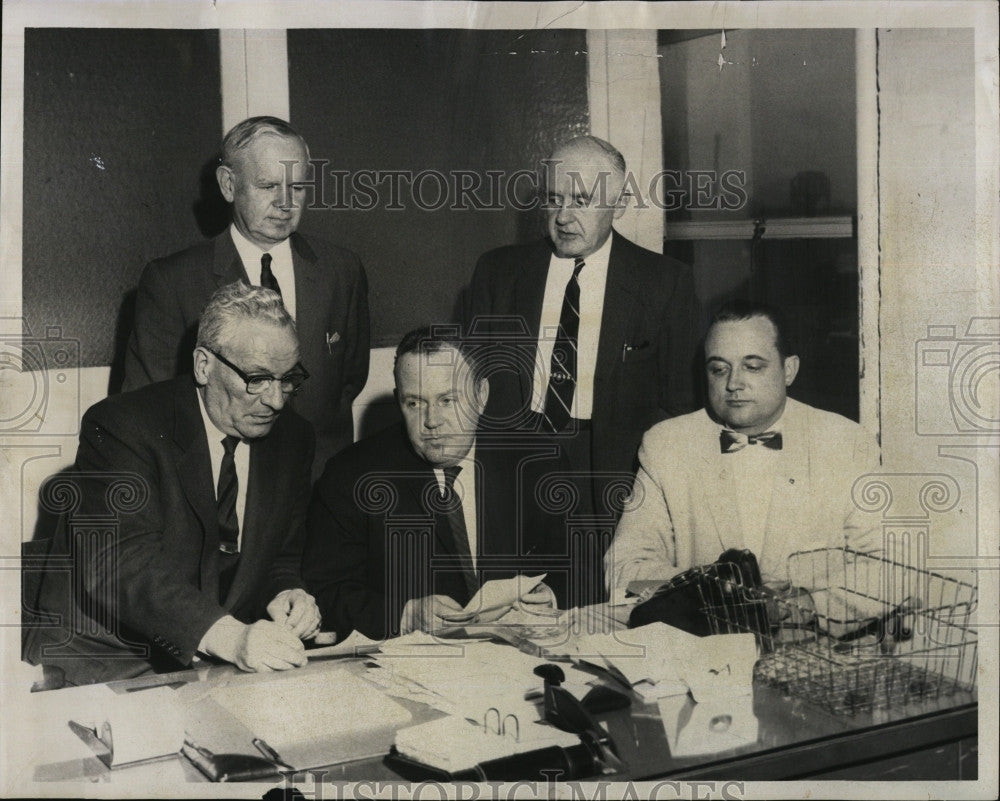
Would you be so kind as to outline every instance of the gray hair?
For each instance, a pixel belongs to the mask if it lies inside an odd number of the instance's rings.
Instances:
[[[227,341],[230,327],[243,320],[258,320],[267,322],[279,328],[289,329],[296,334],[295,323],[284,306],[281,296],[275,291],[261,287],[253,286],[241,280],[224,286],[215,291],[201,315],[198,329],[197,346],[218,352]]]
[[[270,116],[256,116],[244,120],[236,125],[225,135],[222,145],[221,163],[225,166],[232,167],[239,153],[247,147],[260,135],[269,134],[296,139],[301,142],[308,155],[308,147],[302,136],[287,122],[279,118]]]
[[[602,152],[607,158],[612,168],[624,177],[627,169],[626,160],[620,151],[607,141],[591,135],[582,135],[559,144],[556,151],[571,147],[584,147]]]

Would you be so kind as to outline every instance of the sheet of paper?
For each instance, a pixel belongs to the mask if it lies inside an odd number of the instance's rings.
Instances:
[[[697,703],[686,697],[663,698],[657,702],[672,756],[679,757],[719,753],[755,743],[758,736],[758,720],[754,714],[752,697],[736,697]]]
[[[328,738],[333,734],[347,738],[353,733],[361,735],[369,731],[398,727],[411,719],[410,712],[387,696],[377,687],[345,670],[338,670],[277,677],[273,680],[248,684],[238,684],[213,690],[209,696],[254,734],[264,739],[280,753],[292,746]]]
[[[714,635],[696,639],[689,654],[682,660],[678,660],[678,670],[682,679],[690,689],[695,700],[702,702],[727,697],[752,694],[753,671],[757,658],[757,645],[753,633]]]
[[[380,647],[381,641],[372,640],[359,632],[355,631],[344,640],[338,643],[310,649],[305,652],[309,659],[339,656],[355,656],[370,653]]]
[[[547,574],[543,574],[533,577],[520,575],[505,579],[499,579],[488,581],[483,584],[464,609],[465,614],[473,614],[513,606],[520,598],[535,589],[545,578]]]

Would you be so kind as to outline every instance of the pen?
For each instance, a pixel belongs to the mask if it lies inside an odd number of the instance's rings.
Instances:
[[[252,743],[260,753],[277,764],[279,766],[289,771],[296,771],[293,767],[281,759],[280,755],[268,744],[262,738],[256,737],[252,739]]]

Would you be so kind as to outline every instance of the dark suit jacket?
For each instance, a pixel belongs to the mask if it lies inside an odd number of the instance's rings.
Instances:
[[[671,258],[643,249],[614,232],[610,255],[595,374],[592,422],[592,465],[594,472],[635,473],[637,451],[643,432],[657,421],[694,409],[694,361],[698,339],[698,310],[691,269]],[[471,284],[469,321],[475,335],[503,342],[506,352],[489,351],[510,368],[491,373],[489,402],[484,420],[523,420],[531,404],[532,376],[548,267],[552,251],[547,239],[529,245],[503,247],[484,254],[479,260]]]
[[[470,599],[460,573],[448,567],[455,554],[445,524],[431,506],[439,488],[432,468],[412,451],[402,424],[389,428],[350,447],[330,461],[315,488],[309,513],[307,542],[303,558],[303,575],[323,614],[324,628],[334,628],[342,638],[355,629],[375,639],[396,634],[405,601],[431,594],[446,594],[464,606]],[[477,569],[481,580],[544,573],[562,605],[569,571],[564,516],[555,503],[545,510],[534,492],[547,475],[553,478],[565,471],[565,462],[558,458],[556,448],[539,440],[533,448],[477,446]]]
[[[353,441],[351,405],[367,380],[370,344],[366,275],[357,255],[317,239],[296,233],[291,236],[296,294],[296,319],[302,362],[311,375],[294,402],[294,408],[314,425],[317,441],[316,474],[328,458]],[[125,391],[180,375],[190,375],[199,316],[214,291],[224,285],[248,277],[228,229],[220,236],[146,265],[137,290],[134,327],[127,346],[124,387]]]
[[[309,471],[315,445],[310,425],[292,410],[284,410],[267,437],[252,442],[239,567],[224,605],[218,601],[218,536],[215,495],[207,440],[192,378],[182,377],[105,399],[88,410],[83,419],[75,470],[44,489],[48,505],[63,502],[65,511],[54,535],[40,594],[40,611],[56,615],[49,626],[37,626],[27,639],[25,657],[31,662],[62,666],[69,681],[77,684],[125,678],[150,669],[175,670],[190,662],[203,635],[226,612],[248,623],[265,615],[265,606],[281,590],[303,586],[299,573],[304,523],[309,497]]]

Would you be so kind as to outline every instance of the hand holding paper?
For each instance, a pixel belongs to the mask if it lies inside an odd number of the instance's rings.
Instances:
[[[442,616],[446,621],[453,622],[470,622],[472,618],[481,623],[490,622],[500,617],[516,605],[527,605],[545,603],[554,598],[550,589],[541,584],[547,574],[542,574],[534,577],[519,575],[510,578],[487,581],[465,607],[461,612]]]

